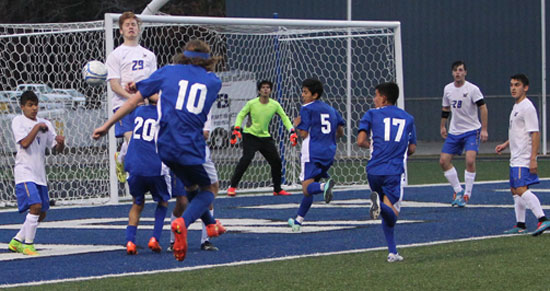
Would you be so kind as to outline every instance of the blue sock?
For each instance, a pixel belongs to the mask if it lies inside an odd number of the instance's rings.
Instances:
[[[324,189],[321,188],[321,184],[317,182],[312,182],[314,183],[309,184],[307,188],[307,190],[308,194],[313,195],[321,193],[323,193]]]
[[[390,226],[387,222],[385,218],[382,217],[382,226],[387,243],[388,247],[388,251],[395,254],[397,253],[396,244],[394,238],[394,226]],[[396,223],[392,224],[395,225],[395,224]]]
[[[201,218],[205,225],[213,224],[216,224],[215,218],[211,215],[209,208],[202,214]]]
[[[388,226],[393,227],[395,226],[397,220],[397,216],[395,214],[392,208],[383,203],[380,203],[381,209],[381,215],[383,219],[385,219],[388,225]]]
[[[153,232],[153,237],[155,237],[159,242],[161,236],[167,211],[167,207],[158,204],[156,209],[155,212],[155,220]]]
[[[134,243],[135,243],[135,239],[137,230],[137,226],[134,226],[128,225],[126,231],[126,242],[130,241]]]
[[[301,203],[297,214],[302,217],[305,217],[311,206],[313,202],[313,196],[309,195],[310,196],[306,196],[304,195]]]
[[[185,226],[187,227],[203,215],[205,211],[208,211],[210,205],[214,200],[214,194],[209,191],[200,191],[189,203],[187,207],[182,216],[185,222]]]

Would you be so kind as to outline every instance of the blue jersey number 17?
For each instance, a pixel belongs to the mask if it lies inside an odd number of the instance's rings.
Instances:
[[[386,117],[383,120],[385,126],[384,135],[384,141],[390,141],[391,128],[392,124],[393,126],[397,126],[397,133],[394,140],[395,142],[399,142],[402,138],[405,124],[405,120],[403,119]]]

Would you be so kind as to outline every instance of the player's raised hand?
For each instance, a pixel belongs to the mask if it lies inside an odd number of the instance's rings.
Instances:
[[[103,126],[97,128],[93,131],[92,138],[96,140],[107,134],[109,128],[105,125],[101,125]]]
[[[242,139],[241,128],[239,126],[235,126],[234,128],[233,126],[232,134],[230,139],[230,143],[233,145],[237,143],[238,139]]]
[[[291,144],[293,147],[297,145],[298,137],[296,133],[294,128],[292,128],[291,131],[290,140]]]

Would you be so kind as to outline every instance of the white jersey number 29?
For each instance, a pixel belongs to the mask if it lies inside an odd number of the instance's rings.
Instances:
[[[187,111],[196,114],[200,114],[204,106],[206,99],[207,92],[207,88],[205,84],[198,83],[194,83],[191,87],[187,96],[186,94],[189,83],[189,81],[185,80],[180,80],[179,84],[179,89],[178,96],[175,107],[178,110],[182,110],[185,102]],[[198,96],[198,103],[197,100],[197,94]]]
[[[385,126],[384,135],[384,141],[390,141],[391,126],[397,126],[397,133],[394,140],[395,142],[399,142],[402,138],[405,124],[405,120],[403,119],[386,117],[383,120]]]

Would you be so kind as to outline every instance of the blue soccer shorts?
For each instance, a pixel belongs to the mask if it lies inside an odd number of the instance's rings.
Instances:
[[[473,151],[478,152],[480,141],[480,129],[475,130],[471,131],[458,135],[449,134],[445,141],[442,149],[442,153],[461,155],[465,151]]]
[[[116,123],[115,124],[115,138],[119,138],[123,137],[125,132],[132,132],[134,128],[134,125],[133,114],[131,113],[122,118],[121,120]],[[113,110],[114,114],[120,107]]]
[[[403,193],[401,185],[402,179],[403,174],[395,175],[375,175],[367,174],[367,179],[372,192],[377,192],[380,196],[381,201],[383,200],[383,196],[387,196],[390,201],[396,210],[400,212],[400,207],[403,196]]]
[[[29,209],[31,205],[37,204],[41,204],[41,211],[45,212],[49,209],[49,205],[48,186],[38,185],[33,182],[24,182],[22,183],[16,184],[15,189],[18,205],[18,209],[20,213],[21,213]]]
[[[510,175],[509,180],[510,186],[511,188],[515,188],[532,185],[533,184],[538,184],[539,182],[539,178],[537,174],[533,174],[529,172],[529,168],[525,167],[510,167]]]
[[[188,193],[187,192],[185,189],[185,185],[184,184],[180,179],[176,177],[176,176],[173,172],[171,173],[172,179],[172,198],[176,198],[182,196],[187,196]]]
[[[207,159],[207,161],[200,165],[182,165],[177,163],[173,163],[165,161],[164,162],[184,185],[190,186],[197,185],[200,187],[204,186],[208,186],[214,184],[218,181],[217,172],[214,164],[211,160]]]
[[[130,175],[127,180],[130,192],[130,193],[135,199],[135,203],[140,205],[144,203],[145,195],[148,192],[150,192],[154,201],[159,202],[167,202],[171,196],[171,192],[172,184],[170,175],[156,176],[142,176]]]
[[[322,163],[316,162],[302,162],[301,166],[301,170],[299,178],[300,178],[300,181],[305,181],[311,179],[315,179],[313,180],[318,181],[322,178],[328,179],[330,177],[328,173],[328,171],[330,168],[332,164],[324,165]]]

